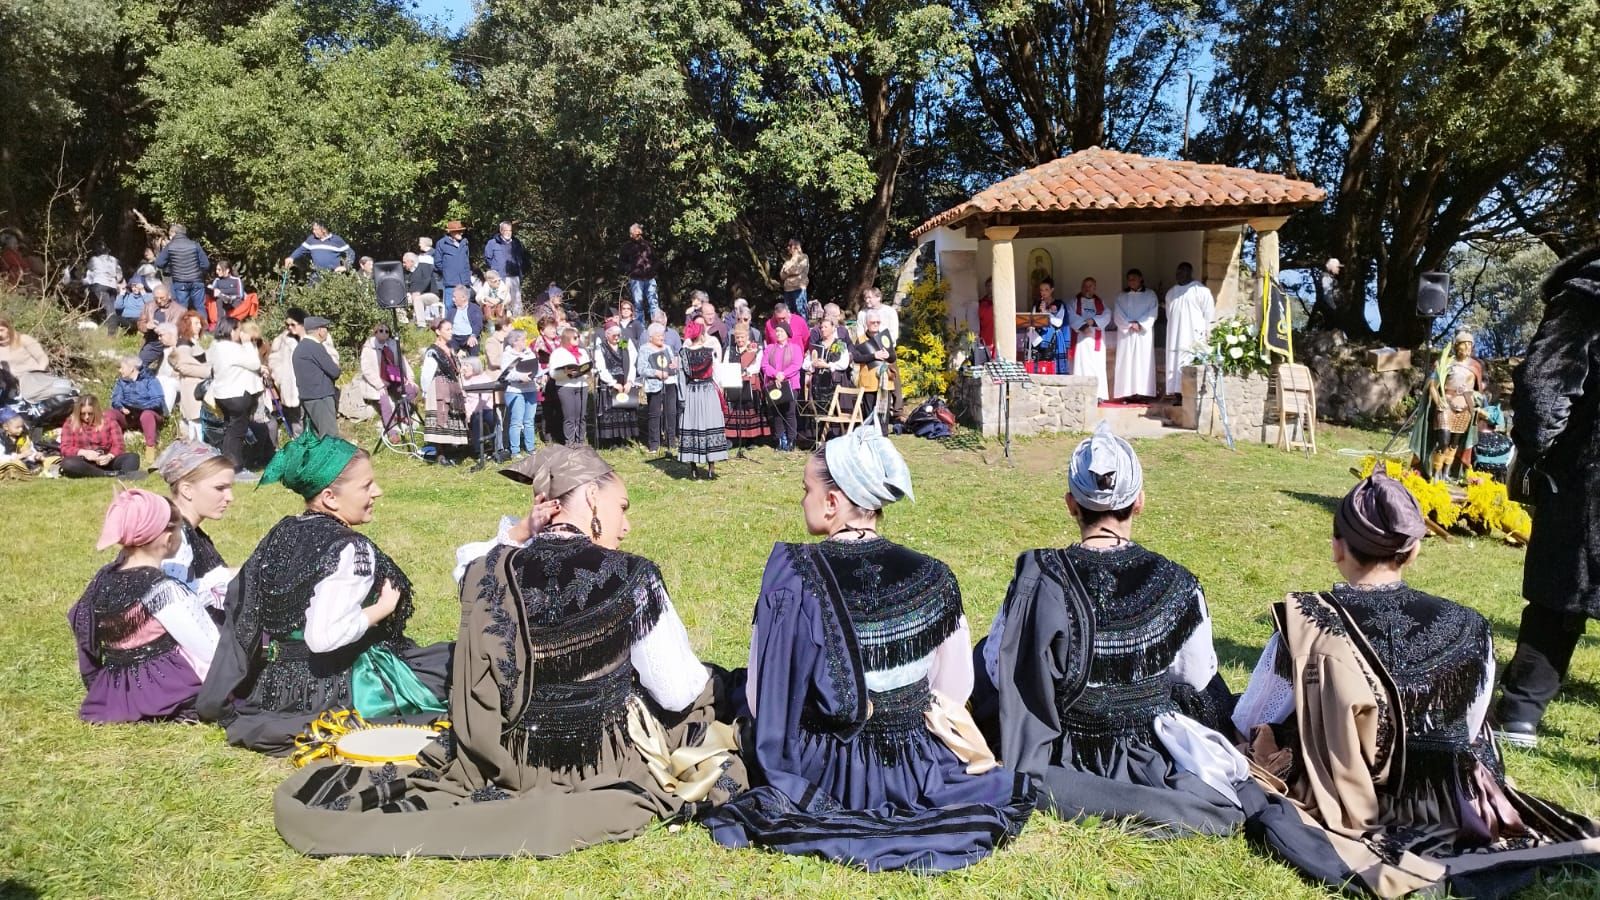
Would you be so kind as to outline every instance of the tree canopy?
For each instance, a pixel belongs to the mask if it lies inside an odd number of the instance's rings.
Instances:
[[[0,0],[0,72],[13,87],[0,101],[10,128],[0,136],[0,223],[33,227],[46,209],[134,254],[142,234],[128,214],[137,208],[155,221],[182,220],[215,250],[265,267],[322,217],[365,252],[388,259],[450,217],[467,220],[480,241],[500,219],[519,221],[536,273],[602,296],[616,289],[615,250],[633,221],[645,224],[664,256],[663,290],[770,299],[784,242],[798,236],[812,258],[813,296],[851,304],[908,250],[910,226],[1002,176],[1090,146],[1263,168],[1312,181],[1330,190],[1326,204],[1293,218],[1284,233],[1285,264],[1313,268],[1332,256],[1344,262],[1343,307],[1321,304],[1315,321],[1364,333],[1367,302],[1377,302],[1382,339],[1412,345],[1426,329],[1412,313],[1418,273],[1492,258],[1506,274],[1526,270],[1529,242],[1565,255],[1600,235],[1600,0],[1403,0],[1385,5],[1341,0],[1022,0],[485,0],[461,34],[443,35],[418,22],[405,0],[201,0],[176,6],[131,0],[84,6],[59,0]]]

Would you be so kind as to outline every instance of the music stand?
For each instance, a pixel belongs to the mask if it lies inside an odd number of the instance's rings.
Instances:
[[[1016,328],[1020,331],[1024,329],[1037,329],[1049,327],[1049,315],[1045,313],[1019,313],[1015,316]],[[1031,363],[1036,361],[1035,344],[1031,339],[1026,344],[1026,360]]]
[[[1011,457],[1011,402],[1010,389],[1013,384],[1031,385],[1031,380],[1025,368],[1020,364],[1011,360],[1000,359],[985,364],[982,368],[984,374],[998,387],[1004,454],[1009,463]]]
[[[500,460],[504,451],[502,426],[504,418],[502,412],[504,383],[496,381],[487,384],[479,385],[463,385],[463,391],[469,393],[491,393],[488,412],[495,417],[494,451],[491,457],[486,458],[485,451],[487,443],[483,434],[484,410],[481,406],[475,416],[474,430],[478,447],[477,463],[471,471],[475,473],[481,471],[488,463],[489,458]]]

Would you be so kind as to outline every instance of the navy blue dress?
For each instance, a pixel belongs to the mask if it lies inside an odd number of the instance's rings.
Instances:
[[[1033,790],[1027,778],[999,768],[975,776],[926,726],[924,716],[932,701],[927,676],[879,693],[868,690],[867,675],[918,664],[958,628],[963,613],[957,582],[944,563],[882,539],[777,545],[768,561],[755,616],[754,657],[759,660],[755,719],[744,750],[756,786],[711,813],[706,821],[716,841],[730,847],[760,846],[787,853],[818,856],[872,870],[949,871],[980,861],[1021,831],[1033,807]]]

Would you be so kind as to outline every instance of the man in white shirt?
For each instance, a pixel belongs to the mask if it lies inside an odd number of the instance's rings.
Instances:
[[[1196,351],[1207,343],[1215,318],[1215,300],[1211,291],[1202,283],[1194,279],[1192,264],[1183,261],[1177,268],[1176,283],[1167,293],[1165,301],[1167,314],[1166,349],[1166,392],[1175,398],[1174,402],[1181,401],[1182,379],[1182,367],[1192,364]]]
[[[1116,297],[1113,306],[1113,320],[1118,332],[1118,340],[1112,396],[1120,400],[1136,397],[1151,398],[1157,396],[1155,369],[1153,331],[1159,308],[1157,294],[1145,286],[1142,271],[1133,267],[1126,275],[1126,290]]]
[[[1072,334],[1073,348],[1072,374],[1093,376],[1097,381],[1097,400],[1109,399],[1106,368],[1105,330],[1111,323],[1112,311],[1097,294],[1097,284],[1094,278],[1084,278],[1080,291],[1066,309],[1067,324]]]

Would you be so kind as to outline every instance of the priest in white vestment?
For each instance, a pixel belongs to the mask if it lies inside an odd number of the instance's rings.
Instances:
[[[1073,336],[1072,374],[1095,377],[1097,383],[1097,399],[1103,401],[1109,398],[1106,359],[1105,330],[1111,323],[1112,311],[1097,294],[1095,278],[1085,278],[1080,291],[1073,301],[1067,305],[1067,322]]]
[[[1195,357],[1207,343],[1215,318],[1215,299],[1210,290],[1201,282],[1194,280],[1192,266],[1186,262],[1178,266],[1175,286],[1169,289],[1166,296],[1167,327],[1166,334],[1166,392],[1171,395],[1180,395],[1182,387],[1182,367],[1193,363]]]
[[[1153,398],[1157,395],[1153,332],[1159,309],[1159,300],[1155,292],[1145,287],[1142,272],[1137,268],[1128,270],[1125,290],[1114,299],[1113,320],[1118,333],[1117,351],[1112,396],[1120,400],[1132,397]]]

